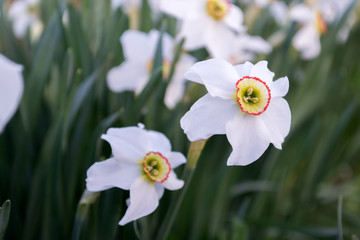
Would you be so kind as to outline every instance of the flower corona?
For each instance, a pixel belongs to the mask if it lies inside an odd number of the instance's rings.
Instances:
[[[258,78],[254,77],[245,76],[236,83],[237,90],[236,97],[242,111],[249,114],[255,115],[259,115],[264,112],[267,108],[270,102],[271,96],[271,92],[269,88],[266,83]]]
[[[168,179],[168,177],[171,171],[171,167],[168,161],[168,159],[158,152],[150,152],[148,153],[147,153],[142,162],[143,168],[143,170],[151,180],[156,182],[161,183]]]
[[[230,2],[227,0],[208,0],[206,3],[206,10],[207,12],[213,19],[218,20],[222,20],[226,15],[229,11],[231,6]]]

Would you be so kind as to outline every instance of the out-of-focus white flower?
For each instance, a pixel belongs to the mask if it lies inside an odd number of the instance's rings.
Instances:
[[[338,1],[336,0],[311,0],[304,4],[297,4],[290,8],[290,19],[291,19],[303,25],[295,35],[293,39],[293,45],[300,53],[302,58],[306,59],[310,59],[314,58],[318,56],[321,50],[320,36],[327,32],[327,25],[335,22],[341,18],[345,11],[351,4],[351,0]]]
[[[41,34],[43,29],[43,25],[39,17],[39,11],[38,7],[39,1],[37,0],[15,0],[10,6],[8,14],[9,19],[13,22],[13,29],[15,36],[19,38],[23,38],[26,33],[28,28],[30,27],[30,34],[35,34],[30,38],[35,41]],[[35,28],[32,31],[33,26]]]
[[[125,60],[121,65],[110,70],[107,75],[107,81],[110,89],[115,92],[121,92],[127,90],[135,91],[136,95],[142,91],[149,79],[152,68],[152,64],[160,34],[157,30],[152,30],[147,34],[139,31],[129,30],[124,32],[120,39],[122,44]],[[165,94],[165,103],[169,108],[173,108],[183,95],[185,87],[185,80],[183,75],[195,61],[194,58],[186,54],[182,54],[175,68],[174,74]],[[164,79],[167,79],[170,72],[171,65],[174,58],[174,54],[175,42],[168,34],[164,33],[162,41],[163,67],[163,75]]]
[[[295,35],[292,42],[294,48],[300,51],[301,57],[305,59],[310,59],[314,58],[318,56],[321,50],[320,35],[327,32],[327,25],[322,15],[318,10],[314,8],[310,8],[304,4],[299,4],[292,7],[290,11],[290,18],[302,24],[302,26],[298,32]]]
[[[277,148],[281,150],[281,145],[289,132],[291,119],[291,113],[287,102],[283,97],[288,91],[289,83],[287,77],[281,78],[273,82],[274,74],[267,67],[267,61],[261,61],[254,65],[249,62],[239,65],[233,66],[227,62],[221,59],[212,59],[194,64],[185,75],[186,79],[205,85],[208,93],[197,101],[185,115],[181,119],[180,124],[190,141],[194,141],[202,139],[206,139],[216,134],[226,134],[227,138],[232,146],[233,150],[227,161],[227,165],[246,165],[252,163],[260,157],[271,143]]]
[[[212,57],[220,57],[223,55],[223,51],[228,51],[229,45],[229,41],[232,37],[233,31],[238,32],[245,30],[243,23],[243,13],[239,8],[227,0],[162,0],[160,4],[160,10],[183,21],[179,33],[179,38],[185,37],[184,49],[189,50],[194,50],[205,46]]]
[[[234,39],[230,42],[228,43],[235,45],[231,48],[234,49],[229,53],[230,55],[223,59],[227,59],[233,64],[238,64],[243,63],[247,61],[251,61],[255,60],[256,56],[256,54],[267,54],[271,52],[272,48],[270,44],[262,38],[259,36],[254,36],[248,35],[245,33],[237,35],[234,35]]]
[[[183,187],[184,182],[178,179],[173,169],[187,161],[181,153],[171,151],[171,145],[166,136],[161,133],[144,129],[141,125],[140,127],[111,128],[101,137],[110,143],[112,149],[113,157],[101,162],[94,163],[87,171],[87,189],[93,192],[102,191],[114,187],[130,190],[130,204],[124,216],[118,224],[122,225],[152,213],[157,207],[164,192],[164,188],[171,190],[176,190]]]
[[[23,90],[23,81],[22,72],[23,68],[22,66],[11,61],[0,53],[0,133],[2,132],[5,126],[11,118],[15,112],[20,102]]]

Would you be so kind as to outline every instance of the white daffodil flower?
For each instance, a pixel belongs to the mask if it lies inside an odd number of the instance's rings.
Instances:
[[[112,149],[113,157],[101,162],[94,163],[87,171],[87,189],[93,192],[102,191],[113,187],[117,187],[126,190],[130,190],[130,196],[128,209],[118,224],[122,225],[150,214],[158,207],[159,201],[164,192],[164,188],[171,190],[176,190],[183,187],[184,182],[178,179],[173,169],[186,162],[185,158],[181,153],[171,151],[171,145],[166,136],[159,132],[143,129],[142,124],[138,127],[111,128],[101,137],[110,143]]]
[[[11,21],[12,21],[13,25],[13,29],[15,36],[19,38],[23,38],[26,33],[28,28],[30,27],[31,38],[33,41],[38,39],[41,34],[43,30],[43,24],[39,17],[39,11],[38,7],[39,1],[37,0],[17,0],[12,2],[9,9],[8,16]]]
[[[320,35],[327,33],[327,25],[320,11],[315,8],[311,8],[304,4],[297,4],[290,9],[290,19],[302,24],[302,26],[298,32],[294,36],[292,43],[295,49],[296,49],[300,52],[300,56],[304,59],[312,59],[318,56],[321,50]]]
[[[305,2],[308,4],[297,4],[290,8],[290,19],[300,23],[302,26],[298,32],[295,35],[292,43],[295,49],[300,50],[301,57],[305,59],[311,59],[317,57],[321,50],[320,36],[326,33],[328,24],[338,21],[349,7],[352,1],[348,0],[339,1],[335,0],[312,0]],[[343,34],[343,30],[340,30],[339,35]]]
[[[205,46],[209,53],[213,57],[220,57],[223,55],[223,51],[228,51],[229,46],[228,44],[234,31],[239,32],[246,30],[243,25],[243,14],[240,8],[232,4],[227,0],[163,0],[160,4],[160,10],[181,20],[182,22],[178,38],[185,38],[184,49],[187,50],[194,50]]]
[[[2,132],[5,126],[11,118],[15,112],[20,102],[23,91],[23,81],[22,72],[23,68],[22,66],[11,61],[0,53],[0,133]]]
[[[157,30],[153,30],[148,33],[149,34],[133,30],[129,30],[124,32],[120,39],[122,44],[125,57],[125,61],[117,67],[111,69],[107,75],[107,82],[110,89],[115,92],[121,92],[127,90],[135,91],[136,95],[142,91],[149,79],[152,68],[152,64],[160,34]],[[173,108],[182,97],[185,89],[185,80],[183,76],[190,66],[195,62],[195,58],[183,53],[176,65],[173,77],[166,91],[165,98],[165,103],[168,108]],[[162,41],[163,67],[163,77],[166,81],[169,76],[172,62],[174,59],[174,54],[175,42],[168,34],[164,33]]]
[[[185,75],[186,79],[205,85],[208,93],[197,101],[183,117],[180,122],[182,128],[190,141],[194,141],[202,139],[206,139],[216,134],[226,134],[228,140],[232,146],[233,150],[227,161],[227,165],[246,165],[251,163],[258,159],[265,151],[271,142],[276,148],[281,149],[281,145],[289,132],[290,127],[291,115],[288,103],[283,97],[288,91],[289,84],[287,76],[273,81],[274,74],[267,67],[267,61],[261,61],[254,65],[249,62],[239,65],[234,66],[222,59],[211,59],[194,64]]]

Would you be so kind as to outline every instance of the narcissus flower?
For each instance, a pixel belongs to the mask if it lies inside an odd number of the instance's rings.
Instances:
[[[28,28],[30,27],[30,34],[32,40],[37,40],[41,34],[43,30],[43,24],[39,17],[39,6],[38,8],[39,0],[17,0],[13,1],[9,9],[8,16],[11,21],[12,21],[13,25],[13,29],[15,36],[19,38],[23,38],[26,33]]]
[[[267,67],[267,61],[261,61],[254,65],[249,62],[239,65],[233,66],[229,63],[221,59],[212,59],[194,64],[185,75],[186,79],[205,85],[208,93],[197,101],[185,115],[181,119],[180,124],[190,141],[194,141],[202,139],[206,139],[216,134],[226,134],[227,138],[232,146],[233,150],[228,159],[227,165],[247,165],[258,159],[264,152],[271,142],[279,150],[290,129],[291,114],[287,101],[282,97],[286,95],[289,85],[287,77],[280,78],[276,81],[273,81],[274,74]]]
[[[0,55],[0,134],[4,128],[7,123],[11,118],[15,112],[20,102],[23,90],[23,82],[22,71],[23,67],[22,66],[11,61],[1,54]]]
[[[240,8],[234,5],[228,0],[163,0],[160,4],[160,10],[179,19],[182,23],[179,34],[179,38],[185,38],[184,49],[187,50],[194,50],[205,46],[212,57],[222,57],[224,50],[228,51],[228,43],[234,31],[239,32],[246,30],[243,25],[243,14]]]
[[[115,92],[121,92],[127,90],[135,91],[136,95],[142,91],[149,79],[152,68],[152,64],[160,34],[157,30],[152,30],[147,34],[139,31],[129,30],[124,32],[121,38],[125,60],[120,66],[113,68],[107,73],[107,81],[110,89]],[[183,76],[190,66],[195,62],[195,58],[183,53],[176,65],[173,77],[167,89],[165,96],[165,103],[168,108],[173,108],[182,97],[185,89],[185,80]],[[163,38],[162,52],[163,56],[163,76],[166,81],[168,79],[172,62],[174,59],[174,54],[175,42],[168,34],[164,33]]]
[[[94,192],[105,190],[114,187],[130,190],[130,204],[124,216],[118,224],[122,225],[145,216],[153,212],[157,207],[164,192],[164,188],[171,190],[176,190],[183,187],[184,182],[178,179],[173,169],[186,162],[185,158],[181,153],[171,151],[171,145],[168,139],[161,133],[155,131],[145,130],[141,125],[137,127],[111,128],[101,137],[110,143],[112,149],[113,157],[101,162],[94,163],[87,171],[87,190]]]

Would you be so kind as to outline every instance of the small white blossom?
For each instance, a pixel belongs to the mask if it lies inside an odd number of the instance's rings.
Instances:
[[[13,29],[15,36],[19,38],[23,38],[26,33],[28,28],[30,27],[31,40],[37,40],[41,34],[43,30],[43,24],[39,17],[39,11],[38,7],[39,1],[37,0],[15,0],[11,5],[9,9],[8,16],[11,21],[13,25]]]
[[[125,61],[117,67],[112,68],[107,75],[107,81],[110,89],[115,92],[121,92],[127,90],[135,91],[136,95],[142,91],[149,79],[152,68],[152,64],[160,34],[157,30],[153,30],[148,33],[149,34],[133,30],[129,30],[124,32],[120,39],[122,44],[125,57]],[[166,91],[165,98],[165,103],[168,108],[173,108],[182,97],[185,89],[185,80],[183,76],[190,66],[195,62],[195,58],[183,53],[176,65],[173,77]],[[171,65],[174,59],[174,53],[175,43],[171,36],[165,33],[164,32],[163,37],[162,53],[163,55],[163,76],[166,81],[169,76]]]
[[[241,32],[245,30],[243,23],[243,13],[239,8],[227,0],[163,0],[160,4],[160,10],[183,21],[178,35],[179,39],[185,37],[184,50],[195,50],[202,47],[206,47],[211,56],[216,57],[222,57],[224,51],[229,51],[229,41],[231,39],[233,32]]]
[[[221,59],[212,59],[194,64],[185,75],[186,79],[205,85],[208,93],[197,101],[185,115],[181,119],[180,124],[190,141],[194,141],[208,138],[215,134],[226,134],[227,138],[232,146],[233,150],[227,161],[227,165],[246,165],[252,163],[260,157],[271,143],[277,148],[281,150],[281,145],[289,132],[290,127],[291,115],[288,104],[284,98],[288,90],[289,84],[287,77],[280,78],[276,81],[273,81],[274,74],[267,67],[267,61],[261,61],[254,65],[249,62],[234,66]]]
[[[101,137],[110,143],[112,149],[113,157],[101,162],[94,163],[87,171],[87,189],[93,192],[102,191],[113,187],[117,187],[126,190],[130,190],[130,196],[128,209],[119,224],[124,225],[132,221],[145,216],[151,213],[158,207],[159,201],[164,192],[164,188],[171,190],[176,190],[183,187],[184,182],[178,179],[173,169],[186,162],[185,158],[181,153],[171,151],[171,145],[168,139],[161,133],[155,131],[147,130],[141,126],[137,127],[111,128]]]

